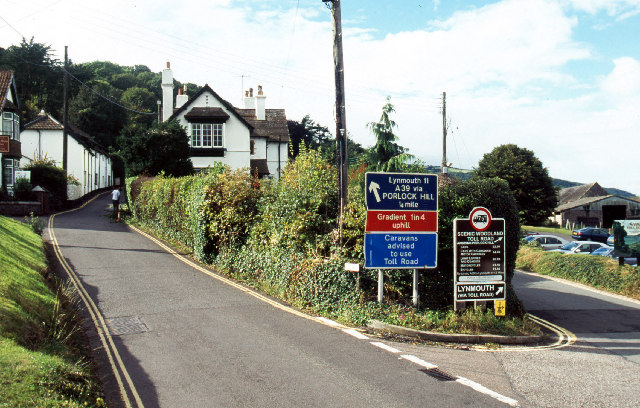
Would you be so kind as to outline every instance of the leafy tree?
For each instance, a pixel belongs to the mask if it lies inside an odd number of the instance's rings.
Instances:
[[[557,204],[556,192],[551,178],[539,159],[529,150],[513,144],[507,144],[496,147],[492,152],[485,154],[479,163],[476,172],[476,178],[487,178],[498,177],[506,181],[512,191],[520,213],[521,220],[528,225],[536,225],[541,223],[551,215]]]
[[[309,148],[316,150],[327,148],[335,145],[335,139],[333,139],[331,133],[327,127],[320,125],[311,119],[309,115],[305,115],[300,122],[292,120],[287,121],[290,138],[290,150],[289,155],[292,160],[300,154],[300,146],[302,143]]]
[[[69,116],[70,122],[74,124],[79,128],[96,138],[98,142],[104,146],[112,146],[117,135],[119,135],[125,124],[126,118],[126,110],[109,101],[119,101],[122,95],[122,91],[111,86],[108,82],[100,80],[95,80],[87,83],[87,87],[82,87],[77,95],[69,101]]]
[[[59,62],[51,56],[51,46],[35,42],[33,38],[27,42],[24,38],[18,46],[11,46],[5,50],[0,50],[0,68],[12,70],[15,76],[18,93],[18,97],[20,101],[24,120],[28,122],[36,118],[39,111],[43,109],[49,112],[58,112],[62,105],[62,72],[59,68]]]
[[[119,154],[124,159],[127,177],[144,174],[149,175],[156,175],[164,171],[167,175],[178,177],[193,173],[193,166],[189,156],[188,138],[184,129],[177,121],[156,123],[147,130],[140,128],[132,128],[124,132],[118,140],[121,149]]]
[[[394,133],[394,128],[398,125],[390,118],[390,114],[395,112],[395,108],[390,101],[390,97],[387,97],[387,103],[383,106],[381,118],[378,122],[370,122],[367,126],[376,138],[376,143],[370,152],[370,159],[371,169],[375,171],[393,172],[400,171],[402,167],[412,156],[406,153],[406,149],[395,142],[398,139]]]

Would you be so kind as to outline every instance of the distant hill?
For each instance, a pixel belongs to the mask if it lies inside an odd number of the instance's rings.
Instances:
[[[474,173],[473,170],[461,169],[450,167],[448,173],[452,176],[462,180],[467,180],[473,177]],[[584,184],[584,183],[575,182],[556,178],[552,178],[553,185],[560,188],[565,188],[578,186]],[[609,188],[605,187],[605,189],[610,194],[619,196],[625,198],[632,198],[639,196],[633,193],[615,188]],[[429,173],[434,174],[439,174],[441,171],[441,166],[437,165],[427,165],[425,170]]]

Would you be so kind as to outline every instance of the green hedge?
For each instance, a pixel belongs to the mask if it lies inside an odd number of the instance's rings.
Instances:
[[[306,307],[324,309],[360,298],[365,302],[377,298],[377,270],[366,270],[361,273],[362,293],[358,293],[353,282],[355,277],[343,271],[345,261],[364,263],[363,242],[366,211],[364,200],[364,166],[350,174],[349,198],[343,231],[344,246],[337,245],[337,186],[335,169],[314,150],[304,150],[285,170],[279,181],[253,180],[246,171],[232,171],[227,168],[218,168],[209,172],[181,178],[158,177],[153,179],[128,180],[133,213],[138,220],[162,235],[180,242],[192,248],[197,259],[215,264],[245,281],[261,282],[272,291],[280,292],[278,296]],[[507,281],[512,277],[519,240],[519,218],[513,197],[505,181],[498,179],[481,179],[450,185],[441,189],[439,197],[439,248],[437,269],[424,271],[421,275],[422,306],[433,309],[447,309],[453,305],[453,218],[468,218],[471,209],[477,206],[487,207],[495,217],[506,218]],[[408,305],[411,301],[412,283],[410,270],[385,270],[385,295],[391,302]],[[515,294],[508,285],[508,311],[510,315],[521,316],[524,311]]]
[[[591,286],[638,299],[640,299],[640,274],[637,267],[626,265],[620,266],[616,260],[610,258],[597,256],[565,254],[554,252],[547,252],[535,247],[527,245],[521,248],[518,254],[517,267],[524,270],[558,277],[586,284]]]

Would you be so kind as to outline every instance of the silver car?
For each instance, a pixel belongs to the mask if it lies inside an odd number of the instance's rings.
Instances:
[[[553,250],[551,251],[572,254],[589,254],[601,247],[608,247],[607,245],[598,242],[590,241],[574,241],[570,242],[558,249]]]
[[[563,238],[552,235],[532,235],[524,238],[527,243],[534,242],[534,241],[539,242],[544,250],[550,250],[557,249],[570,242]]]

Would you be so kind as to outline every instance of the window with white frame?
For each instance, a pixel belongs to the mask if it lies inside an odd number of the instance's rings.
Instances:
[[[19,141],[20,127],[19,120],[19,116],[17,113],[9,112],[3,112],[2,117],[2,134],[10,136],[10,139],[17,140]]]
[[[190,141],[191,147],[214,148],[219,147],[223,147],[223,123],[191,123],[191,136]]]
[[[19,160],[16,160],[8,158],[4,158],[2,162],[3,168],[4,183],[6,187],[12,187],[14,184],[14,176],[15,172],[19,167]]]

